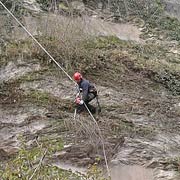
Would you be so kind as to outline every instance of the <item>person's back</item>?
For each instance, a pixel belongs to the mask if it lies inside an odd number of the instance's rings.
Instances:
[[[90,102],[90,101],[96,97],[97,93],[97,92],[94,86],[87,80],[82,78],[82,80],[78,83],[79,87],[79,90],[83,91],[82,92],[82,99],[86,104]]]
[[[80,73],[76,72],[73,77],[74,79],[77,83],[79,88],[79,92],[82,92],[81,97],[78,97],[76,100],[76,104],[78,104],[78,107],[79,111],[85,110],[84,109],[84,103],[86,104],[89,109],[89,106],[92,110],[92,106],[88,104],[90,103],[88,102],[92,101],[96,96],[97,98],[97,91],[96,89],[88,80],[84,79]]]

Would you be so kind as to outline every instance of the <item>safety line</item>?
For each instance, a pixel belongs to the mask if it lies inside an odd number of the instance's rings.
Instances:
[[[67,76],[68,78],[74,82],[75,82],[71,77],[61,66],[50,54],[38,41],[35,37],[34,39],[34,37],[24,26],[11,12],[12,11],[8,11],[10,10],[0,1],[0,3],[8,12],[16,21],[28,34],[43,50],[54,62]]]
[[[104,140],[103,136],[102,135],[101,131],[97,122],[90,111],[86,104],[84,103],[85,106],[89,113],[96,125],[97,125],[98,129],[102,144],[103,152],[105,160],[107,171],[109,178],[110,176],[110,171],[108,165],[106,153],[105,149]]]
[[[67,77],[77,85],[77,84],[71,77],[61,66],[51,55],[38,41],[25,27],[11,12],[2,2],[1,0],[0,3],[4,8],[16,21],[27,33],[40,47],[53,61],[66,75]],[[110,172],[107,160],[107,156],[106,155],[104,143],[101,131],[97,122],[94,117],[85,103],[84,104],[89,113],[91,117],[95,123],[97,125],[100,137],[102,141],[103,150],[106,166],[108,175],[110,178]]]

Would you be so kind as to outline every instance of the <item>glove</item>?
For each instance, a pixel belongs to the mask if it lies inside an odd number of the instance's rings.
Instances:
[[[85,102],[82,100],[78,97],[78,99],[77,97],[75,102],[77,102],[75,103],[81,105]]]
[[[85,102],[83,100],[80,100],[79,104],[81,105]]]

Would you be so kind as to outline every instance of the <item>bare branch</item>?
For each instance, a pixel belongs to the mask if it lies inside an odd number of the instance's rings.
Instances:
[[[44,159],[47,152],[47,149],[45,149],[45,150],[42,157],[41,158],[39,162],[39,163],[35,169],[33,173],[29,179],[30,180],[32,179],[37,171],[41,166],[43,159]]]

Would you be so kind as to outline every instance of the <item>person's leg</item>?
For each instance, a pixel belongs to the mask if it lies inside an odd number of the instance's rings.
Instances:
[[[89,92],[87,101],[84,102],[88,108],[92,113],[95,113],[96,112],[96,108],[88,103],[93,100],[96,96],[92,93],[90,93]],[[86,110],[85,106],[83,105],[77,105],[77,113],[81,113],[81,112]]]
[[[96,112],[96,108],[90,104],[88,103],[91,101],[96,97],[93,93],[89,93],[88,96],[87,102],[86,100],[85,103],[90,111],[90,112],[94,114]]]
[[[96,108],[90,104],[87,104],[87,106],[91,113],[94,114],[96,113]]]
[[[77,105],[77,113],[80,113],[85,110],[85,109],[84,105]]]

